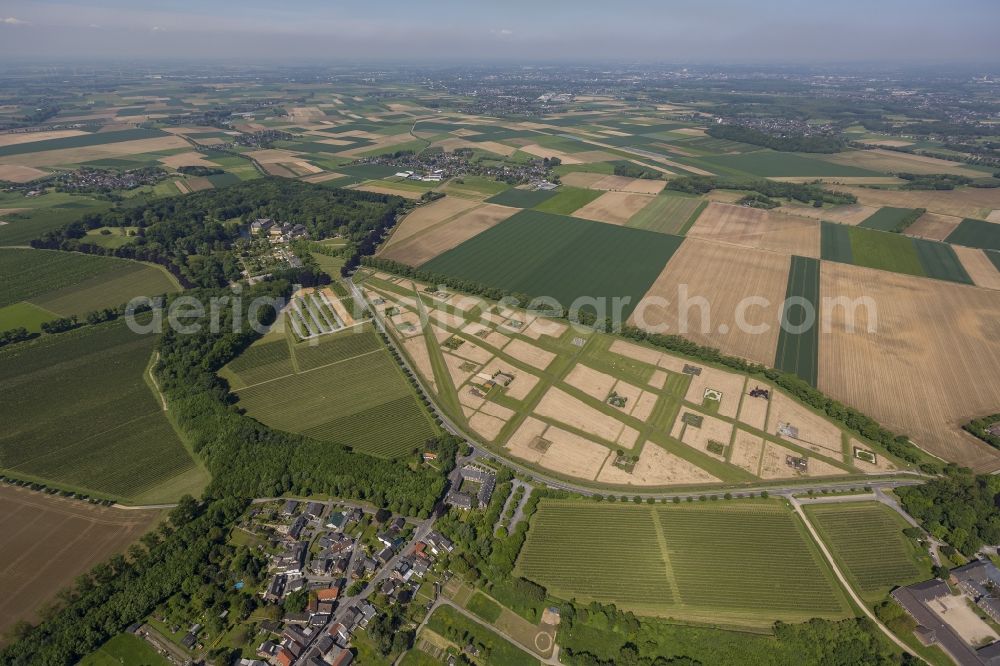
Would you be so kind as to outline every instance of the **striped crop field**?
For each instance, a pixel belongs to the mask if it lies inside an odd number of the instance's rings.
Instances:
[[[804,328],[808,323],[807,309],[802,303],[807,302],[811,304],[814,315],[818,316],[820,304],[819,284],[820,262],[813,258],[792,256],[786,292],[786,304],[782,316],[783,325],[779,334],[775,362],[775,367],[785,372],[796,374],[814,387],[818,384],[819,321],[813,321],[806,330],[798,332],[798,328]]]
[[[867,601],[877,602],[896,586],[920,581],[931,577],[927,556],[920,556],[918,547],[901,531],[908,526],[891,508],[878,503],[852,503],[832,505],[806,505],[807,514],[855,587]]]
[[[363,329],[353,328],[293,344],[287,338],[270,336],[257,342],[226,366],[220,374],[228,380],[239,398],[239,404],[252,417],[274,428],[344,445],[369,454],[386,457],[402,456],[419,447],[436,433],[436,427],[408,381],[372,328],[366,325]]]
[[[734,626],[767,627],[777,620],[798,621],[813,617],[839,618],[851,615],[848,602],[798,519],[781,502],[764,500],[712,502],[674,505],[595,504],[569,500],[545,500],[539,505],[514,572],[544,586],[556,596],[609,603],[640,613]]]
[[[973,283],[952,247],[948,243],[916,238],[860,226],[854,227],[823,222],[821,229],[821,249],[822,259],[916,276],[967,284]]]
[[[157,339],[152,335],[136,335],[120,322],[88,327],[5,349],[0,355],[0,421],[6,425],[0,431],[0,467],[16,477],[36,479],[61,487],[126,500],[155,497],[160,501],[176,500],[184,492],[195,492],[207,480],[178,438],[163,412],[161,402],[143,378]]]
[[[661,193],[648,205],[631,217],[625,226],[663,233],[679,235],[692,225],[699,213],[708,205],[702,200],[695,197],[689,197],[666,193]]]

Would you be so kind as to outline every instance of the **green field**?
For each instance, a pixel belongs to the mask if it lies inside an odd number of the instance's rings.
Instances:
[[[829,177],[880,176],[884,174],[856,167],[837,164],[812,157],[807,157],[799,154],[765,150],[734,155],[721,155],[699,159],[695,161],[709,170],[733,171],[763,177]]]
[[[470,643],[481,647],[483,652],[480,663],[507,666],[538,666],[538,660],[503,638],[492,630],[464,616],[450,606],[439,606],[428,620],[427,627],[460,647]]]
[[[547,199],[535,207],[535,210],[548,213],[568,215],[601,196],[603,192],[589,189],[564,186],[557,190],[555,196]]]
[[[528,190],[512,188],[500,193],[486,200],[489,204],[490,203],[525,209],[533,208],[556,196],[556,191],[532,190]]]
[[[257,342],[224,368],[220,374],[228,380],[239,397],[239,404],[251,416],[272,427],[351,447],[370,454],[387,457],[406,455],[435,434],[436,428],[411,386],[373,329],[366,325],[363,330],[356,328],[291,345],[284,337],[270,335]]]
[[[786,292],[786,309],[783,313],[782,324],[776,350],[775,367],[785,372],[796,374],[813,386],[817,386],[818,374],[820,285],[820,263],[817,259],[798,256],[792,256]],[[796,328],[803,328],[809,323],[807,309],[802,305],[803,301],[812,305],[812,324],[805,330],[799,332]],[[791,304],[787,299],[795,299]]]
[[[1000,251],[1000,224],[968,218],[962,221],[949,235],[946,239],[947,242],[970,247]]]
[[[133,634],[119,634],[111,639],[94,652],[81,659],[79,666],[169,666],[170,662],[163,657],[145,640]]]
[[[675,236],[534,211],[523,211],[426,263],[421,268],[526,295],[555,297],[564,307],[569,307],[579,297],[607,298],[626,297],[632,299],[623,305],[622,314],[626,318],[660,273],[683,239]]]
[[[488,622],[493,623],[498,620],[502,612],[502,607],[482,593],[476,592],[466,605],[466,609]]]
[[[543,500],[534,516],[514,573],[537,582],[559,597],[615,603],[620,608],[677,619],[747,627],[769,627],[775,620],[800,621],[815,617],[839,618],[851,615],[848,602],[797,517],[780,502],[764,500],[727,501],[674,505],[597,504],[570,500]]]
[[[831,505],[805,505],[806,512],[853,585],[868,602],[880,601],[892,588],[930,578],[929,558],[901,531],[908,526],[891,508],[879,503],[851,503]]]
[[[17,476],[47,481],[55,485],[113,497],[134,500],[138,498],[175,499],[183,492],[196,492],[207,480],[178,438],[164,414],[160,400],[147,383],[145,375],[156,337],[132,333],[122,322],[84,328],[4,349],[0,354],[0,420],[7,425],[0,434],[0,467]]]
[[[859,224],[860,227],[890,232],[895,230],[905,219],[913,215],[915,211],[909,208],[883,207]]]
[[[4,331],[23,327],[31,332],[41,332],[41,324],[58,318],[57,314],[46,310],[28,302],[25,301],[0,307],[0,331]]]
[[[707,204],[699,198],[682,196],[671,194],[661,194],[631,218],[625,226],[663,233],[679,235],[692,225]]]
[[[0,214],[0,220],[8,223],[0,226],[0,246],[28,245],[31,240],[38,238],[48,231],[56,229],[76,220],[87,213],[94,213],[106,211],[110,204],[87,196],[50,192],[43,195],[30,198],[11,193],[0,193],[0,209],[9,209],[19,211]]]
[[[823,259],[894,272],[967,284],[973,283],[954,250],[949,244],[906,236],[873,229],[834,224],[823,222],[821,229],[821,254]]]
[[[171,277],[161,268],[121,259],[51,250],[0,249],[0,274],[5,278],[0,284],[0,307],[26,301],[60,316],[83,315],[93,310],[120,305],[137,296],[154,296],[178,291],[178,287]]]
[[[111,143],[168,136],[166,132],[156,129],[146,129],[140,128],[124,130],[84,134],[68,137],[25,143],[0,146],[0,157],[44,151],[101,145]]]

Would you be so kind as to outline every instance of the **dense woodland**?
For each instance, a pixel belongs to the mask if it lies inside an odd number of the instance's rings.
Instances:
[[[351,242],[346,254],[348,267],[356,266],[361,255],[373,253],[378,242],[407,204],[403,198],[352,190],[336,189],[286,179],[268,178],[188,195],[145,202],[135,205],[122,204],[106,212],[89,214],[32,242],[32,247],[78,251],[153,262],[164,265],[188,287],[220,287],[239,277],[240,265],[230,248],[240,236],[240,226],[258,218],[266,218],[305,225],[313,239],[319,239],[341,235]],[[103,227],[139,227],[135,242],[116,248],[106,248],[87,242],[86,231]]]
[[[729,125],[720,124],[710,126],[705,133],[714,138],[729,140],[760,146],[780,151],[816,153],[833,153],[842,151],[848,146],[847,141],[840,136],[820,135],[797,135],[777,136],[756,129],[735,125]]]
[[[1000,413],[973,420],[963,426],[966,431],[987,443],[996,448],[1000,448],[1000,435],[996,434],[992,434],[989,430],[992,426],[1000,425]]]
[[[985,544],[1000,544],[1000,477],[989,475],[977,476],[967,469],[949,465],[944,476],[937,477],[922,485],[895,489],[906,509],[932,535],[943,540],[967,556],[972,556]]]

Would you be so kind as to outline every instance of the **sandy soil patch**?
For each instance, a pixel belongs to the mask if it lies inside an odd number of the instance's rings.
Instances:
[[[719,241],[801,256],[819,257],[820,247],[820,226],[817,221],[761,209],[711,202],[705,209],[686,235],[690,237]]]
[[[609,351],[616,354],[651,365],[657,365],[660,359],[663,354],[656,350],[619,339],[615,339],[609,347]]]
[[[643,391],[639,397],[635,402],[631,412],[631,416],[642,421],[646,421],[652,413],[658,400],[658,396],[652,392]]]
[[[454,386],[459,387],[477,372],[481,365],[463,358],[444,352],[443,357]]]
[[[803,473],[790,466],[787,461],[788,457],[801,458],[802,454],[769,441],[765,443],[760,475],[761,479],[789,478],[803,476],[811,477],[845,475],[847,472],[816,458],[807,458],[807,470]]]
[[[667,374],[661,370],[656,370],[652,375],[648,383],[652,387],[658,389],[662,389],[664,386],[667,378]]]
[[[970,608],[964,595],[956,595],[939,598],[927,604],[931,611],[954,629],[965,642],[971,645],[978,645],[985,642],[997,640],[998,636],[996,632]]]
[[[616,443],[621,447],[629,449],[633,449],[638,440],[639,431],[629,426],[625,426]]]
[[[509,364],[498,361],[494,364],[487,367],[494,368],[515,375],[515,380],[504,389],[506,396],[515,400],[524,400],[539,382],[539,377],[535,375],[519,370],[513,369]]]
[[[551,425],[545,432],[543,437],[551,443],[537,463],[543,467],[562,474],[591,480],[595,479],[611,452],[605,447],[588,439]]]
[[[572,213],[574,217],[620,225],[624,225],[629,219],[652,201],[653,196],[633,193],[609,191]]]
[[[484,397],[475,393],[478,389],[467,383],[457,391],[459,401],[464,407],[468,407],[474,410],[478,410],[486,401]]]
[[[823,330],[819,361],[820,390],[865,412],[890,429],[908,434],[916,444],[943,458],[983,472],[1000,469],[1000,452],[963,432],[960,426],[973,418],[996,411],[1000,385],[996,364],[983,361],[1000,358],[1000,292],[964,285],[909,276],[825,261],[820,274],[821,292],[826,297],[855,299],[868,295],[877,305],[877,320],[870,322],[863,308],[855,314],[855,332],[849,332],[844,321],[844,308],[820,312],[820,321],[831,321]],[[864,334],[871,323],[875,333]]]
[[[550,387],[534,410],[536,415],[554,420],[581,431],[589,433],[608,442],[616,442],[623,428],[623,424],[616,419],[586,404],[555,387]]]
[[[186,148],[190,145],[180,137],[170,135],[154,138],[115,142],[92,146],[62,149],[8,156],[0,158],[3,163],[23,166],[38,167],[77,163],[128,155],[155,152],[178,148]]]
[[[403,347],[413,361],[413,366],[430,386],[432,390],[437,391],[437,383],[434,379],[434,368],[431,364],[431,359],[430,354],[427,350],[427,344],[422,336],[403,340]]]
[[[464,294],[454,294],[445,301],[448,305],[464,312],[467,312],[477,307],[483,308],[487,305],[486,301],[478,297]]]
[[[996,210],[992,210],[984,219],[988,221],[996,223],[1000,223],[1000,209]]]
[[[503,350],[510,341],[510,338],[496,331],[493,331],[483,338],[484,342],[493,347],[499,350]]]
[[[390,318],[390,322],[398,333],[404,337],[410,337],[421,334],[421,320],[417,313],[406,311],[396,315]]]
[[[927,212],[921,216],[905,230],[905,235],[942,241],[960,224],[963,218]]]
[[[596,400],[603,402],[609,395],[617,380],[610,375],[600,372],[579,362],[564,379],[565,383],[585,393]]]
[[[483,365],[493,358],[493,354],[471,341],[466,341],[454,351],[452,353],[463,358]]]
[[[612,465],[615,456],[610,457],[596,480],[602,483],[621,485],[651,486],[670,485],[691,485],[718,482],[719,479],[691,463],[652,443],[646,443],[631,474]]]
[[[763,438],[737,428],[735,435],[729,462],[734,465],[741,468],[754,475],[759,475],[760,464],[763,453]]]
[[[389,248],[396,246],[436,225],[456,217],[465,211],[476,206],[476,202],[460,198],[444,196],[446,197],[417,207],[401,221],[381,251],[383,254]]]
[[[730,423],[708,415],[700,414],[687,409],[681,409],[670,435],[689,446],[719,460],[725,460],[725,450],[721,455],[708,451],[709,442],[718,442],[728,449],[732,435],[733,427]],[[699,428],[692,425],[683,423],[682,419],[685,414],[694,414],[702,417],[702,423]]]
[[[205,159],[203,154],[195,151],[186,152],[157,159],[161,163],[170,168],[176,169],[183,166],[200,166],[208,168],[218,168],[218,165]]]
[[[743,375],[716,369],[708,366],[700,365],[701,373],[697,375],[692,375],[685,398],[688,402],[698,405],[706,404],[706,392],[710,392],[714,395],[721,394],[721,400],[719,405],[718,414],[730,418],[735,418],[739,408],[746,377]]]
[[[31,167],[4,164],[0,164],[0,180],[18,183],[25,183],[47,175],[47,172]]]
[[[644,329],[666,325],[666,333],[679,333],[699,343],[717,347],[727,353],[768,365],[773,364],[779,329],[778,323],[786,291],[790,258],[785,255],[732,245],[687,238],[639,303],[628,322]],[[745,334],[738,325],[740,314],[747,325],[768,327],[758,334]],[[767,304],[747,307],[749,297],[765,298]],[[682,288],[685,284],[687,303],[692,304],[690,308],[682,307]],[[708,308],[697,307],[699,297],[706,300]],[[655,302],[654,298],[664,299],[669,303]]]
[[[838,460],[843,460],[843,443],[840,429],[805,406],[780,391],[774,390],[771,396],[771,404],[768,420],[767,433],[778,435],[802,448],[806,448],[816,452]],[[780,435],[778,429],[781,424],[788,424],[798,429],[798,438]]]
[[[324,288],[320,292],[327,297],[325,298],[334,311],[341,319],[345,326],[351,326],[356,322],[352,314],[336,294],[329,288]]]
[[[515,359],[541,370],[546,369],[556,357],[556,354],[540,348],[520,339],[513,339],[504,349],[504,353]]]
[[[751,378],[746,384],[740,408],[738,420],[747,425],[762,431],[766,429],[766,420],[769,403],[767,399],[749,396],[749,391],[759,387],[771,390],[773,395],[773,388],[768,385],[762,384]]]
[[[529,324],[521,333],[527,337],[538,340],[543,334],[549,337],[557,338],[561,337],[568,329],[568,325],[551,319],[540,317]]]
[[[463,317],[437,309],[430,309],[429,314],[430,318],[435,320],[446,327],[457,330],[462,328],[465,324],[465,320]]]
[[[383,254],[385,257],[411,265],[420,265],[509,218],[519,209],[492,204],[484,204],[434,229],[433,233],[422,234],[392,248]]]
[[[962,218],[969,217],[983,220],[993,209],[1000,209],[1000,189],[972,188],[960,188],[948,191],[886,190],[855,187],[845,187],[844,190],[857,196],[860,203],[871,206],[888,206],[914,208],[924,208],[932,212],[955,216]]]
[[[491,416],[480,411],[472,416],[468,421],[471,428],[485,439],[491,442],[496,439],[506,422],[498,418]]]
[[[514,416],[515,411],[492,402],[487,402],[481,407],[480,411],[505,421],[507,421]]]
[[[0,134],[0,146],[7,146],[61,138],[86,134],[86,132],[79,130],[52,130],[53,131],[7,133]]]
[[[983,250],[955,245],[953,248],[967,272],[977,286],[1000,290],[1000,272],[988,257]]]
[[[323,169],[304,160],[300,160],[293,163],[299,169],[308,174],[314,175],[323,173]]]
[[[173,182],[175,186],[181,194],[187,194],[192,191],[185,180],[181,179],[175,180]]]

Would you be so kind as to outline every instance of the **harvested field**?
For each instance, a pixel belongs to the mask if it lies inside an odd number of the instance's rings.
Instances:
[[[843,460],[844,452],[841,432],[839,428],[801,403],[775,389],[771,396],[771,405],[768,418],[767,433],[780,436],[778,429],[781,424],[788,424],[798,429],[798,438],[781,436],[799,447],[808,449],[836,460]]]
[[[520,339],[513,339],[504,349],[504,353],[515,359],[541,370],[546,369],[556,357],[556,354],[540,348]]]
[[[595,200],[573,212],[572,216],[580,218],[620,225],[626,224],[630,218],[655,199],[652,195],[638,194],[625,192],[609,191]]]
[[[747,425],[758,430],[766,430],[766,419],[770,401],[766,399],[749,396],[749,392],[755,388],[760,387],[768,389],[773,393],[773,387],[766,385],[762,385],[755,380],[750,379],[746,385],[739,413],[738,420]]]
[[[982,219],[994,209],[1000,209],[1000,189],[976,188],[960,188],[944,191],[894,190],[853,187],[843,187],[844,191],[854,194],[862,204],[875,207],[888,206],[912,208],[924,208],[931,212],[960,217]]]
[[[791,204],[783,204],[782,211],[801,216],[853,226],[859,224],[877,212],[878,208],[859,204],[854,204],[817,209],[811,206]]]
[[[352,186],[350,189],[402,197],[413,200],[418,200],[422,196],[421,192],[401,188],[399,189],[392,187],[391,183],[380,181],[377,184],[374,182]]]
[[[205,159],[204,155],[196,151],[187,152],[160,158],[158,161],[165,166],[174,169],[184,166],[199,166],[209,168],[218,168],[218,165]]]
[[[512,455],[557,472],[580,478],[594,480],[610,452],[607,448],[591,441],[545,423],[529,416],[508,440],[505,446]]]
[[[623,428],[623,423],[613,417],[593,408],[556,387],[550,387],[535,408],[535,415],[554,420],[581,431],[589,433],[611,443],[616,442]]]
[[[667,373],[661,370],[656,370],[652,375],[648,383],[652,387],[657,389],[661,389],[664,387],[667,377]]]
[[[484,204],[434,229],[433,233],[418,235],[396,245],[383,252],[381,256],[410,265],[418,266],[457,246],[505,220],[518,211],[514,208],[491,204]]]
[[[661,352],[651,348],[628,342],[624,340],[616,338],[610,346],[609,351],[613,353],[651,365],[657,365],[664,354]]]
[[[0,134],[0,147],[4,146],[56,139],[87,134],[88,133],[80,130],[49,130],[51,131],[28,132],[20,132]]]
[[[772,363],[779,330],[778,322],[786,289],[790,258],[781,254],[688,238],[640,301],[629,321],[643,329],[683,335],[699,343],[717,347],[728,353],[768,365]],[[767,329],[756,334],[740,331],[739,318],[753,330]],[[745,301],[752,296],[766,299],[766,305]],[[667,306],[652,299],[667,299]],[[744,309],[738,312],[741,301]]]
[[[25,183],[47,175],[47,172],[32,167],[4,164],[0,164],[0,180],[18,183]]]
[[[35,622],[39,619],[36,613],[41,607],[54,599],[58,591],[72,584],[75,578],[115,554],[123,553],[129,545],[154,525],[160,515],[159,511],[126,510],[94,505],[82,501],[63,498],[12,486],[0,485],[0,526],[5,536],[0,542],[0,560],[5,564],[0,576],[0,635],[20,620]]]
[[[570,172],[560,177],[561,182],[566,185],[576,187],[592,189],[600,189],[595,187],[595,183],[599,182],[608,177],[607,175],[599,173],[585,172]]]
[[[682,409],[679,413],[673,429],[670,435],[685,444],[707,455],[721,460],[725,460],[725,452],[720,454],[710,451],[708,447],[710,442],[716,442],[728,448],[732,436],[733,426],[728,422],[706,415],[702,415],[703,420],[700,428],[692,425],[683,423],[682,419],[684,415],[692,412]]]
[[[756,476],[759,474],[763,450],[763,438],[741,429],[737,429],[735,435],[729,462],[734,465]]]
[[[953,248],[961,263],[976,285],[984,288],[1000,290],[1000,272],[983,250],[955,245]]]
[[[0,162],[21,166],[38,167],[72,164],[128,155],[157,152],[179,148],[187,148],[191,145],[177,136],[167,135],[162,137],[113,142],[102,144],[29,153],[0,157]]]
[[[466,340],[463,344],[453,351],[454,354],[470,361],[481,364],[485,364],[493,358],[493,354],[484,348]]]
[[[520,151],[527,153],[536,157],[545,158],[550,158],[555,157],[560,159],[562,164],[567,165],[571,165],[584,163],[588,161],[601,161],[599,160],[586,160],[579,157],[580,153],[571,154],[561,151],[541,146],[537,144],[528,144],[519,148]]]
[[[739,408],[743,389],[746,379],[744,375],[733,372],[721,370],[707,366],[701,366],[701,374],[691,376],[685,400],[696,405],[711,404],[706,399],[706,390],[721,393],[722,397],[718,407],[718,414],[730,418],[735,418]]]
[[[934,240],[944,241],[963,220],[959,217],[927,212],[921,216],[904,231],[906,235]]]
[[[484,413],[480,411],[470,417],[468,422],[470,427],[487,441],[491,442],[497,438],[506,422],[499,418]]]
[[[613,175],[604,175],[590,183],[587,187],[600,190],[626,192],[644,194],[657,194],[665,188],[666,182],[662,180],[655,180],[635,178]]]
[[[820,226],[818,222],[772,211],[712,202],[707,206],[687,233],[689,237],[730,243],[783,253],[817,258],[820,253]]]
[[[653,486],[682,485],[694,485],[718,482],[719,479],[693,464],[669,452],[657,445],[647,441],[631,473],[612,464],[614,456],[609,458],[596,480],[601,483],[617,485]]]
[[[453,384],[455,387],[459,387],[472,377],[482,365],[461,358],[449,353],[444,352],[443,357]]]
[[[936,280],[929,280],[825,261],[821,275],[821,292],[827,297],[872,298],[877,307],[877,320],[871,321],[864,307],[853,313],[856,332],[848,332],[846,309],[826,307],[819,317],[825,329],[820,357],[820,390],[865,412],[890,429],[908,434],[915,443],[942,458],[983,471],[1000,470],[1000,453],[961,431],[961,425],[977,416],[996,411],[996,396],[1000,394],[1000,373],[983,359],[1000,358],[1000,292]],[[862,334],[872,324],[875,333]]]
[[[543,335],[550,337],[557,338],[561,337],[569,327],[565,324],[554,320],[543,318],[537,318],[522,331],[522,334],[529,338],[537,340]]]
[[[872,150],[848,151],[824,157],[827,161],[837,164],[883,172],[925,174],[945,174],[960,175],[976,178],[983,176],[982,172],[963,166],[959,163],[930,157],[880,149]]]
[[[815,458],[808,458],[807,463],[807,470],[803,472],[797,470],[787,462],[789,457],[796,458],[802,457],[800,453],[792,449],[782,446],[770,441],[765,441],[759,476],[765,480],[799,477],[803,476],[807,477],[837,475],[846,473]]]
[[[568,375],[564,378],[564,382],[573,387],[602,402],[608,397],[617,380],[611,376],[593,369],[579,362]]]

